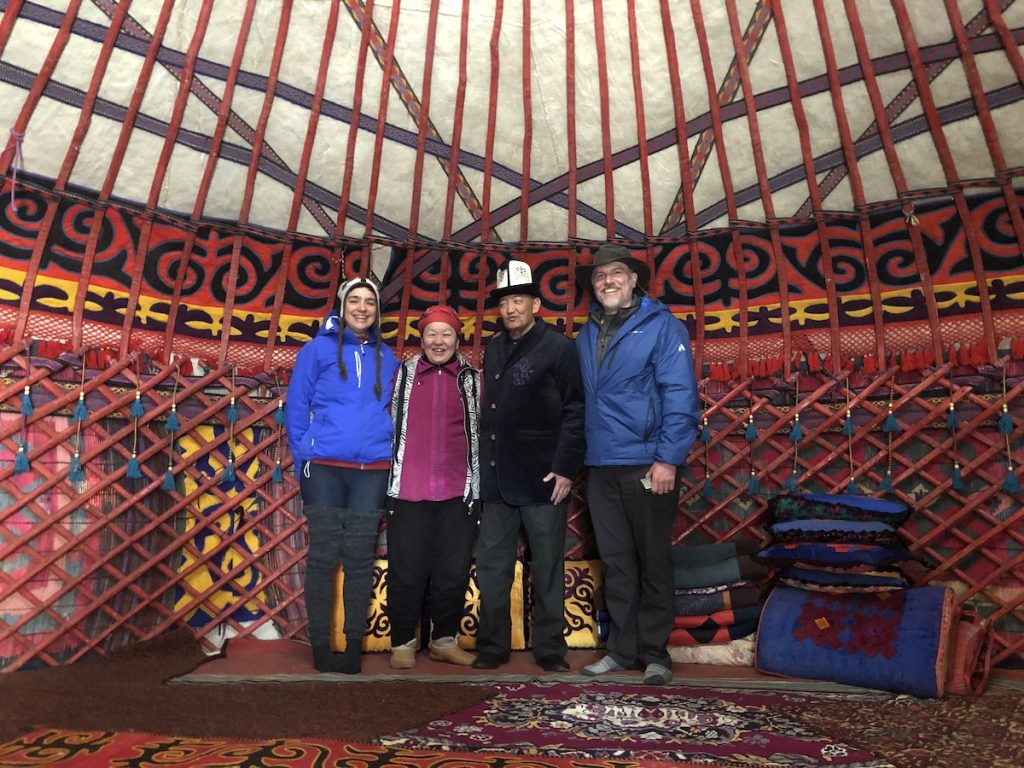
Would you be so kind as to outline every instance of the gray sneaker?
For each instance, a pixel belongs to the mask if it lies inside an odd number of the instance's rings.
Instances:
[[[666,685],[672,680],[672,672],[669,668],[657,663],[652,663],[647,665],[644,674],[643,683],[647,685]]]
[[[587,676],[597,676],[611,672],[624,671],[626,668],[618,663],[611,655],[606,655],[601,659],[582,668],[580,673]]]

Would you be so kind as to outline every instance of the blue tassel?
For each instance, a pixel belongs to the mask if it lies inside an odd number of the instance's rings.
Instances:
[[[79,483],[85,481],[85,474],[77,451],[74,455],[70,464],[69,473],[69,480],[75,483]]]
[[[283,400],[279,399],[277,408],[275,412],[274,423],[279,426],[283,426],[285,422],[285,414]]]
[[[752,442],[756,440],[758,435],[757,430],[752,418],[751,418],[746,429],[745,434],[745,440]]]
[[[710,475],[705,475],[702,491],[702,495],[706,498],[711,499],[714,494],[714,490]]]
[[[850,411],[848,409],[843,425],[842,434],[847,437],[852,437],[855,433],[855,428]]]
[[[222,484],[234,483],[236,480],[235,468],[233,458],[229,458],[224,470],[222,480]]]
[[[890,493],[894,491],[893,481],[891,473],[887,471],[880,484],[879,485],[879,490],[883,492]]]
[[[750,495],[757,495],[760,491],[760,482],[758,477],[755,472],[752,471],[749,476],[747,488],[747,493]]]
[[[1002,490],[1009,494],[1016,494],[1020,492],[1020,485],[1017,477],[1012,468],[1008,468],[1008,471],[1002,482]]]
[[[882,431],[886,433],[897,433],[901,432],[901,427],[891,411],[890,410],[884,421],[882,427]]]
[[[130,479],[141,479],[143,476],[136,456],[133,452],[133,454],[127,465],[126,477]]]
[[[137,390],[136,393],[135,398],[130,409],[129,416],[134,419],[138,419],[144,417],[144,412],[141,400],[141,392]]]
[[[165,473],[162,485],[163,490],[171,492],[176,490],[176,482],[173,473],[172,468],[169,466]]]
[[[180,429],[180,422],[176,410],[176,406],[172,406],[172,408],[166,422],[166,428],[168,432],[178,432]]]
[[[702,427],[700,438],[705,443],[710,443],[711,439],[711,434],[708,426],[706,420]]]
[[[72,421],[75,422],[81,422],[87,420],[88,416],[88,411],[85,402],[85,397],[84,393],[80,393],[76,406],[73,412]]]
[[[1010,434],[1013,430],[1013,423],[1008,411],[1007,405],[1003,404],[1003,412],[997,424],[997,431],[1001,434],[1005,435]]]
[[[21,415],[25,417],[34,415],[34,407],[30,393],[30,388],[27,384],[24,389],[21,401]]]
[[[952,404],[951,403],[946,421],[946,429],[951,432],[955,432],[959,426],[959,422],[956,413]]]
[[[796,474],[794,471],[786,480],[784,484],[785,490],[791,493],[796,493],[798,490],[798,486]]]
[[[229,406],[227,410],[227,419],[229,423],[234,423],[238,421],[238,410],[235,402],[235,398],[232,396]]]
[[[795,443],[800,441],[803,436],[803,432],[801,424],[798,417],[794,422],[789,434],[789,440]]]
[[[965,490],[965,484],[963,480],[961,469],[959,463],[955,463],[953,467],[951,478],[952,478],[951,488],[959,492]]]
[[[18,474],[25,473],[30,471],[30,466],[24,444],[20,445],[14,465],[14,474]]]
[[[855,480],[851,477],[847,485],[845,490],[846,494],[851,495],[860,495],[860,489]]]
[[[272,482],[275,484],[279,484],[283,483],[283,474],[281,466],[279,459],[275,466],[272,477]]]

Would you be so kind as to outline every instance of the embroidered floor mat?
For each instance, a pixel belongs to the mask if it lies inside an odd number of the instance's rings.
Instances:
[[[669,768],[663,764],[647,761],[615,761],[481,754],[454,754],[448,751],[422,750],[324,740],[271,739],[259,741],[184,738],[141,733],[42,729],[0,745],[0,765],[4,768],[54,767],[83,768],[143,768],[185,766],[192,768],[327,768],[393,768],[451,768],[455,766],[478,768]],[[682,768],[700,768],[694,763],[684,763]]]
[[[802,766],[842,766],[864,768],[891,768],[891,763],[871,753],[822,735],[781,712],[784,704],[814,705],[826,708],[833,702],[858,696],[879,701],[879,694],[807,693],[674,687],[670,689],[631,685],[592,683],[585,686],[553,682],[549,683],[499,684],[497,696],[446,718],[421,727],[378,738],[379,743],[395,747],[464,751],[471,750],[611,760],[648,760],[722,766]]]

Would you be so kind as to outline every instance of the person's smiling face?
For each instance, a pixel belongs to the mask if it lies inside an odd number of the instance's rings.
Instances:
[[[634,291],[638,277],[628,266],[621,262],[611,262],[594,269],[591,280],[595,297],[607,313],[614,314],[620,309],[630,306],[633,301]]]
[[[425,327],[421,335],[421,345],[425,355],[430,362],[436,365],[440,365],[449,361],[454,354],[457,346],[458,338],[456,333],[452,326],[444,322],[432,322]]]
[[[347,293],[345,299],[345,305],[343,309],[345,325],[359,336],[365,336],[370,328],[375,322],[377,314],[377,301],[373,290],[367,287],[356,287]]]

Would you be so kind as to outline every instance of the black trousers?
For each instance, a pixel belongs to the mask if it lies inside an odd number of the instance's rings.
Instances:
[[[628,668],[656,663],[672,667],[666,644],[674,625],[674,582],[671,546],[672,529],[678,504],[680,486],[678,476],[674,492],[657,495],[645,490],[640,481],[650,467],[646,465],[639,467],[589,467],[587,499],[599,552],[604,568],[604,590],[610,621],[607,650],[614,660]]]
[[[387,612],[391,627],[391,647],[404,644],[412,640],[425,612],[424,601],[429,594],[428,613],[432,622],[431,639],[456,636],[464,613],[473,547],[477,532],[477,518],[460,498],[443,501],[412,502],[394,499],[387,518],[388,560],[387,593]]]
[[[484,502],[476,558],[477,574],[480,592],[480,623],[477,638],[477,651],[505,658],[509,656],[511,648],[510,590],[514,579],[514,570],[520,529],[525,528],[529,544],[533,595],[531,646],[536,658],[548,655],[564,656],[567,648],[564,632],[564,553],[567,506],[547,504],[515,507],[500,503]]]

